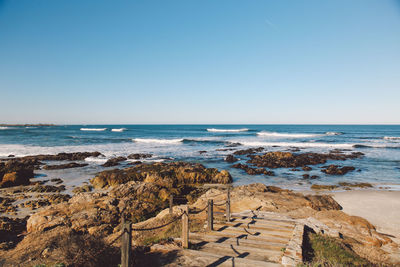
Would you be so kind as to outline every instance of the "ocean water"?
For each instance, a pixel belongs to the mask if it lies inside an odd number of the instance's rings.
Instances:
[[[357,182],[369,182],[394,188],[398,188],[400,184],[400,125],[57,125],[59,126],[0,127],[0,157],[6,157],[11,154],[17,156],[44,154],[53,154],[61,152],[98,151],[104,154],[105,158],[89,158],[85,160],[91,165],[84,168],[46,172],[42,175],[65,176],[75,184],[86,180],[102,169],[99,165],[111,157],[128,155],[132,153],[150,153],[155,156],[145,161],[182,160],[201,163],[208,167],[230,170],[236,184],[244,184],[258,182],[296,189],[307,189],[312,183],[325,184],[336,184],[340,181]],[[354,166],[358,170],[342,176],[329,176],[321,173],[318,165],[308,174],[321,177],[310,181],[302,179],[303,171],[293,172],[288,169],[275,169],[276,177],[270,177],[261,175],[251,176],[241,170],[231,168],[231,164],[225,162],[224,158],[235,151],[221,151],[221,149],[243,149],[263,146],[266,151],[285,151],[296,146],[303,152],[327,152],[333,149],[346,149],[365,153],[365,157],[341,162],[327,162],[333,164]],[[242,164],[248,159],[244,156],[240,156]]]

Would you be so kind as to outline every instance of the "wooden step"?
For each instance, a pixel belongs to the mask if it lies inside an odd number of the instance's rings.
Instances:
[[[295,222],[291,220],[287,220],[271,217],[260,216],[253,218],[255,217],[250,216],[246,216],[232,215],[231,218],[234,221],[249,221],[254,220],[271,224],[287,225],[288,226],[295,225]]]
[[[240,218],[231,218],[230,222],[247,224],[254,225],[263,225],[271,227],[284,228],[285,228],[289,229],[294,228],[295,224],[294,222],[288,221],[278,221],[270,219],[256,218],[248,218],[244,219]],[[214,216],[214,221],[227,222],[225,216]]]
[[[223,232],[229,232],[246,233],[250,235],[279,239],[285,240],[289,240],[292,236],[292,232],[288,233],[288,232],[273,231],[260,229],[249,229],[246,227],[237,227],[229,226],[222,224],[214,224],[214,231]]]
[[[235,257],[227,256],[216,255],[216,254],[203,251],[193,250],[187,249],[189,250],[184,250],[184,254],[193,258],[193,259],[201,264],[197,266],[203,266],[212,267],[216,266],[227,267],[237,266],[238,267],[279,267],[283,265],[271,262],[260,261],[243,258],[239,258]]]
[[[231,237],[225,236],[221,236],[205,234],[191,233],[190,232],[189,238],[190,242],[195,241],[205,241],[215,243],[220,243],[236,245],[252,247],[265,249],[270,250],[275,250],[280,251],[287,246],[283,243],[278,243],[270,242],[263,240],[255,240],[253,239],[251,240],[244,237],[239,238],[230,236]]]
[[[197,242],[191,243],[191,249],[195,248],[192,246],[196,246],[196,250],[208,252],[219,255],[250,259],[255,260],[261,261],[280,262],[283,252],[281,251],[263,249],[237,245],[218,243],[211,243],[204,241]]]
[[[294,222],[288,221],[279,221],[259,218],[255,219],[247,218],[248,219],[236,218],[231,218],[231,222],[240,223],[249,223],[250,225],[254,224],[255,225],[263,225],[274,226],[284,228],[294,228],[295,224]]]
[[[238,222],[234,221],[230,222],[218,222],[216,221],[215,223],[226,225],[234,227],[244,228],[256,230],[276,231],[281,232],[292,233],[294,228],[295,227],[283,227],[274,225],[262,224],[258,222],[260,221],[247,223],[245,222]]]
[[[270,242],[272,243],[285,245],[288,243],[288,239],[277,238],[271,237],[265,237],[258,235],[251,235],[245,232],[229,231],[220,231],[222,232],[215,231],[212,231],[205,233],[209,236],[216,236],[220,238],[223,237],[239,238],[240,239],[252,240],[264,242]]]

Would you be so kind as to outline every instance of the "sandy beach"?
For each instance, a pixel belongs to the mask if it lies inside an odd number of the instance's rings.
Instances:
[[[337,192],[331,194],[334,198],[343,208],[344,212],[350,215],[359,216],[366,219],[376,226],[377,231],[381,233],[390,235],[394,241],[400,244],[400,191],[387,191],[365,190],[357,190],[353,191]]]

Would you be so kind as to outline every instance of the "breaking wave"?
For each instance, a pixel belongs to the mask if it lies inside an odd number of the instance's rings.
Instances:
[[[392,149],[400,149],[400,146],[388,146],[384,144],[370,145],[355,144],[354,146],[353,144],[353,148],[375,148]]]
[[[308,143],[288,142],[263,142],[253,141],[255,142],[249,141],[250,142],[245,141],[245,142],[241,141],[240,143],[245,146],[263,146],[272,147],[276,146],[283,147],[324,147],[331,148],[329,147],[339,148],[352,148],[354,144],[346,144],[344,143],[340,144],[320,143],[312,142],[314,143]]]
[[[114,128],[110,130],[113,132],[122,132],[126,130],[126,128]]]
[[[400,137],[399,137],[386,136],[382,138],[386,140],[391,140],[391,141],[395,140],[399,140],[400,142]]]
[[[104,131],[108,128],[80,128],[81,131]]]
[[[153,139],[147,138],[149,139],[139,138],[136,138],[132,139],[133,142],[144,143],[164,144],[178,144],[183,142],[185,140],[183,139]]]
[[[215,139],[207,138],[189,138],[187,139],[183,139],[183,143],[188,144],[194,143],[205,144],[216,144],[214,145],[221,144],[229,144],[229,142],[227,141]]]
[[[332,136],[342,135],[344,133],[340,132],[326,132],[325,135]]]
[[[270,132],[262,131],[264,132],[260,132],[256,134],[260,136],[272,137],[276,137],[291,138],[303,138],[316,137],[321,135],[319,134],[307,134],[303,133],[303,134],[290,133],[286,133]]]
[[[220,129],[212,128],[208,128],[207,131],[210,132],[245,132],[250,130],[248,128],[234,129]]]
[[[179,138],[175,139],[155,139],[135,138],[131,140],[134,142],[142,143],[167,144],[165,145],[172,144],[182,144],[180,143],[187,144],[197,144],[195,143],[202,144],[216,144],[214,145],[221,144],[228,144],[231,142],[227,141],[215,139],[201,138],[192,138],[182,139]]]
[[[330,147],[337,148],[352,148],[354,144],[339,144],[319,143],[306,143],[286,142],[271,142],[247,141],[239,141],[239,143],[245,146],[257,146],[278,147],[300,147],[298,148],[305,147],[323,147],[332,148]]]

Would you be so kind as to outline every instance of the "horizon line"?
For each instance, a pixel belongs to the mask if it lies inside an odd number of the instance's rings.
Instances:
[[[381,125],[385,125],[400,126],[400,123],[116,123],[118,124],[110,123],[0,123],[0,126],[16,126],[31,125],[54,126],[62,126],[85,125],[250,125],[248,126],[255,125],[377,125],[377,126]]]

